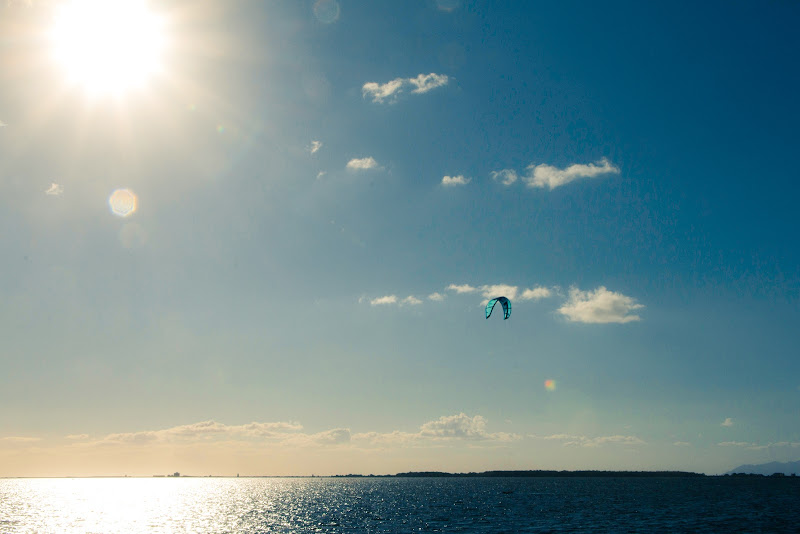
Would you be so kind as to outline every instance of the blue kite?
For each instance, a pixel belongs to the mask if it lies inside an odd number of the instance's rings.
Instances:
[[[504,320],[509,319],[511,312],[511,303],[509,299],[503,296],[501,296],[490,300],[487,304],[485,309],[486,319],[489,318],[495,306],[498,302],[502,305],[504,316]]]

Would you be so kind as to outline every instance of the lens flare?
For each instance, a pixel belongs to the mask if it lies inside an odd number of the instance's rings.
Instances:
[[[325,24],[330,24],[334,22],[339,18],[340,12],[340,8],[338,2],[335,0],[317,0],[313,8],[314,14],[319,21]]]
[[[113,192],[109,198],[109,205],[112,212],[114,214],[121,217],[126,217],[132,214],[136,211],[138,203],[136,195],[128,189],[118,189]]]
[[[548,379],[544,381],[544,386],[547,391],[555,391],[556,387],[556,381],[552,379]]]

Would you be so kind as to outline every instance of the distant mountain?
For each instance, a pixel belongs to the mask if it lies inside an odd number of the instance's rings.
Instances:
[[[755,474],[770,475],[774,473],[783,473],[787,475],[795,474],[800,476],[800,461],[796,461],[792,462],[787,462],[783,463],[779,462],[772,462],[756,465],[744,464],[730,471],[726,474],[744,473],[751,474]]]

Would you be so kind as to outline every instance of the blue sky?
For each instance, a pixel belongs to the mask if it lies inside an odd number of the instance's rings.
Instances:
[[[108,92],[75,77],[76,59],[57,65],[51,29],[65,3],[32,0],[0,6],[0,329],[0,475],[145,474],[178,471],[197,474],[389,473],[408,470],[561,469],[676,469],[718,473],[743,464],[800,458],[800,364],[797,359],[800,275],[796,217],[798,122],[798,6],[789,2],[692,4],[487,2],[466,0],[390,2],[325,1],[148,2],[161,23],[165,42],[158,67],[137,86]],[[483,319],[484,300],[502,293],[513,299],[512,317]],[[110,209],[109,198],[118,189],[136,196],[136,210],[122,217]],[[109,19],[91,14],[87,28],[112,28]],[[133,40],[131,57],[152,43]],[[97,46],[112,49],[102,31]]]

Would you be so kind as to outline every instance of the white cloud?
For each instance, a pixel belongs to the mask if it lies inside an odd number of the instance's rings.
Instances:
[[[379,84],[375,82],[368,82],[363,85],[362,90],[362,95],[365,99],[369,95],[374,103],[383,103],[388,100],[391,103],[395,102],[397,97],[401,90],[405,80],[401,78],[397,78],[384,84]]]
[[[7,126],[6,123],[5,123],[2,121],[0,121],[0,128]]]
[[[720,425],[724,427],[730,427],[734,425],[732,418],[726,418]]]
[[[646,443],[636,436],[616,435],[592,437],[591,438],[583,435],[557,434],[546,436],[531,436],[538,439],[561,441],[564,446],[596,447],[604,445],[642,445]]]
[[[396,431],[386,433],[370,432],[353,435],[353,439],[379,445],[421,445],[427,442],[437,442],[463,440],[468,441],[492,441],[506,442],[518,439],[517,435],[503,432],[489,433],[486,429],[487,420],[479,415],[471,417],[461,413],[457,415],[443,416],[436,420],[427,422],[420,426],[419,431],[415,433]]]
[[[432,73],[428,74],[420,74],[414,78],[409,78],[408,82],[416,88],[411,92],[413,93],[420,94],[445,85],[448,83],[449,79],[447,75],[443,75]]]
[[[393,304],[397,303],[397,299],[396,295],[389,295],[381,297],[370,300],[370,303],[372,306]]]
[[[434,301],[440,301],[444,300],[445,297],[446,296],[437,292],[431,293],[433,294],[428,295],[428,299]]]
[[[691,443],[687,442],[679,441],[677,441],[672,444],[675,446],[682,447],[686,447],[691,445]]]
[[[551,289],[541,286],[537,286],[537,287],[526,289],[523,291],[519,298],[522,300],[538,300],[550,297],[553,293]]]
[[[718,443],[718,446],[729,447],[744,447],[751,448],[759,446],[754,443],[746,442],[728,441],[726,442],[722,442]]]
[[[56,183],[51,183],[49,187],[44,191],[46,195],[58,196],[62,194],[63,192],[63,186],[60,185]]]
[[[512,169],[504,169],[499,171],[491,171],[491,176],[493,180],[498,181],[504,185],[509,186],[516,182],[518,178],[517,172]]]
[[[434,73],[428,74],[420,74],[412,78],[397,78],[383,84],[372,82],[365,83],[362,88],[362,96],[365,98],[370,97],[374,103],[395,103],[399,95],[403,93],[406,88],[413,87],[411,94],[421,94],[426,93],[433,89],[446,85],[449,80],[448,76]]]
[[[346,165],[347,169],[356,171],[377,169],[379,166],[375,159],[371,157],[364,158],[355,158],[350,160]]]
[[[634,310],[640,309],[645,306],[637,303],[633,298],[607,290],[604,286],[600,286],[595,291],[581,291],[574,287],[570,289],[568,300],[558,311],[570,321],[586,323],[626,323],[640,320],[640,316],[629,314]]]
[[[460,294],[467,293],[471,293],[477,291],[477,288],[471,286],[467,284],[459,285],[454,284],[450,284],[446,289],[455,291]]]
[[[324,177],[327,173],[326,171],[319,171],[316,177],[317,181],[318,180]]]
[[[66,435],[65,438],[69,440],[84,440],[89,438],[89,434],[72,434],[70,435]]]
[[[337,428],[313,434],[308,437],[308,441],[315,444],[330,445],[349,443],[351,439],[351,433],[349,428]]]
[[[468,184],[471,180],[471,178],[466,178],[462,175],[455,176],[443,176],[441,183],[444,186],[462,186]]]
[[[401,301],[401,304],[413,305],[417,305],[422,304],[422,300],[419,299],[413,296],[409,296],[407,297]]]
[[[605,174],[620,174],[620,169],[612,164],[605,158],[596,163],[584,164],[574,164],[564,169],[560,169],[546,164],[534,165],[529,165],[527,168],[529,174],[523,177],[523,179],[529,187],[547,187],[551,190],[557,187],[562,186],[575,180],[583,178],[593,178]]]
[[[315,154],[317,152],[322,148],[323,144],[322,142],[315,140],[313,140],[308,148],[308,149],[311,154]]]
[[[513,301],[516,298],[518,287],[505,284],[497,284],[493,285],[484,285],[479,288],[483,297],[488,300],[500,296],[504,296]]]

